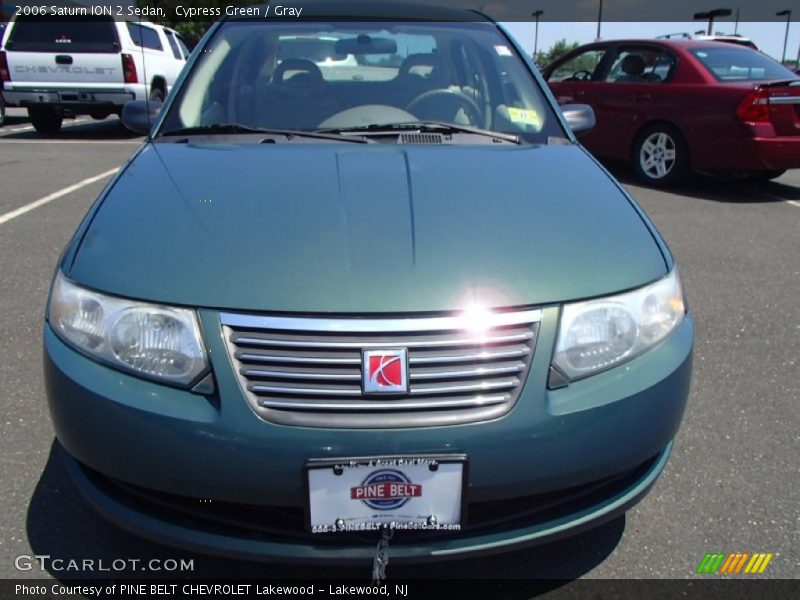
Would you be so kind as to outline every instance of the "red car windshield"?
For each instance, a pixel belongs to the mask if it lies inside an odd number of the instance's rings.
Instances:
[[[771,80],[792,79],[796,78],[794,73],[766,55],[746,48],[720,44],[718,47],[706,47],[691,49],[691,53],[700,61],[707,71],[715,77],[718,81],[725,82],[759,80]]]

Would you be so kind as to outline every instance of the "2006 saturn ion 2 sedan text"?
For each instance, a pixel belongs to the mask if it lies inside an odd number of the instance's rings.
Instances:
[[[250,558],[328,561],[370,560],[383,527],[397,530],[390,545],[393,560],[423,560],[497,551],[570,534],[618,515],[643,497],[665,466],[689,395],[693,330],[675,263],[660,235],[625,190],[577,143],[572,131],[592,126],[593,112],[584,105],[558,108],[531,63],[505,31],[479,14],[379,4],[307,3],[301,19],[235,18],[216,23],[195,51],[144,143],[101,194],[65,250],[54,278],[44,328],[45,368],[50,409],[69,472],[87,498],[112,520],[138,533],[180,546]],[[131,128],[146,128],[153,106],[131,103],[122,117]]]

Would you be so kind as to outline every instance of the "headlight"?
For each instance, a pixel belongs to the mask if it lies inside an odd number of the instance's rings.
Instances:
[[[680,324],[685,314],[685,309],[682,290],[677,270],[673,269],[671,273],[659,281],[634,291],[615,296],[565,305],[562,310],[557,343],[553,363],[564,375],[573,380],[610,368],[633,358],[651,348],[662,340]]]
[[[79,287],[69,281],[59,272],[55,279],[49,309],[50,324],[60,337],[78,349],[97,359],[140,376],[180,385],[189,385],[208,368],[197,318],[194,311],[145,303],[109,296]]]

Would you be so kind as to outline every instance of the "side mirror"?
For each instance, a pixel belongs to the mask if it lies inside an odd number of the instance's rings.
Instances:
[[[121,115],[121,120],[124,126],[134,132],[146,135],[150,132],[152,126],[155,122],[162,107],[162,102],[150,100],[150,101],[137,100],[127,102],[123,107]]]
[[[584,104],[565,104],[560,107],[563,115],[574,134],[577,136],[587,133],[595,126],[596,122],[595,114],[591,106]]]

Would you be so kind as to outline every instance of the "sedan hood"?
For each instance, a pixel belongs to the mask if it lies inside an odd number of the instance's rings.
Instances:
[[[614,293],[652,281],[666,274],[665,260],[642,218],[609,177],[577,146],[409,146],[290,142],[279,144],[149,144],[135,157],[102,202],[82,240],[69,274],[74,281],[108,293],[172,304],[246,310],[321,313],[383,313],[454,310],[477,302],[492,306],[538,305]]]

